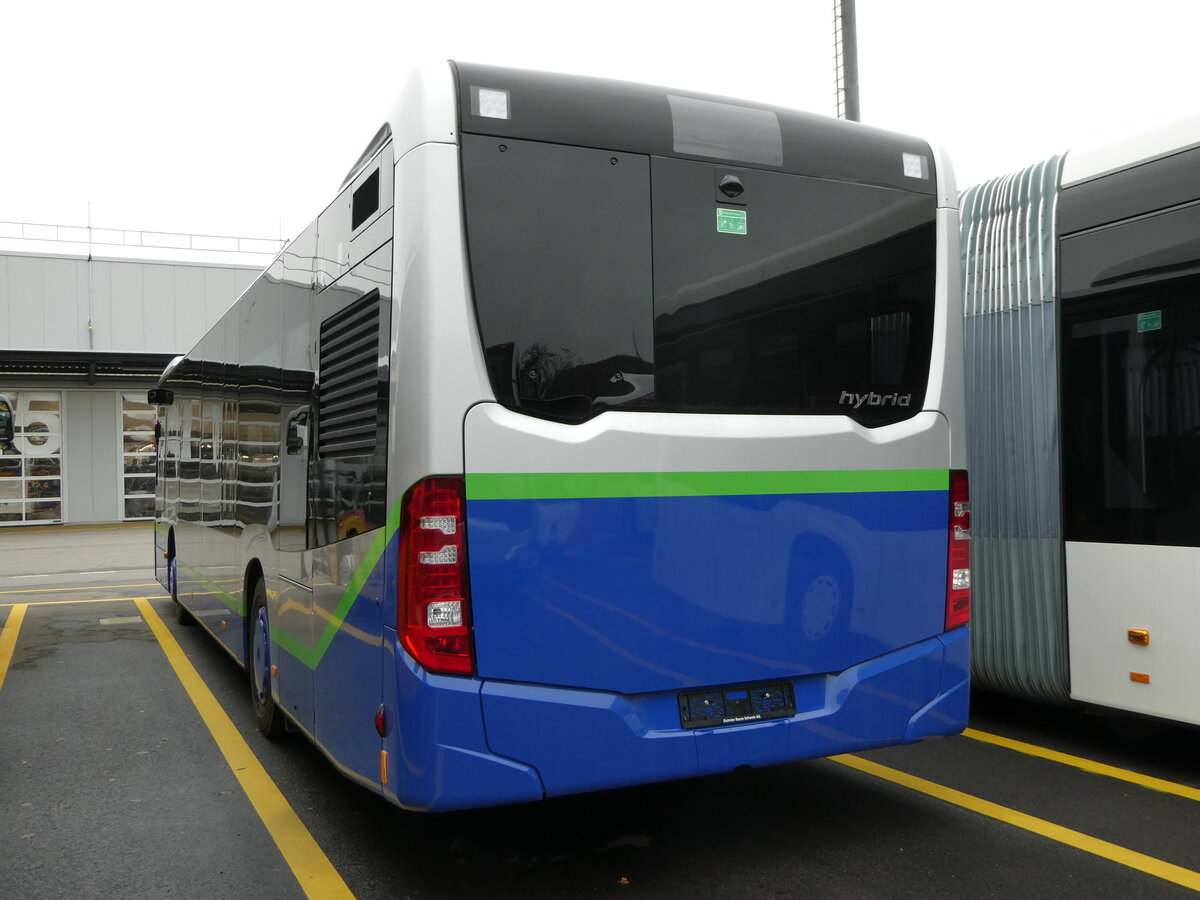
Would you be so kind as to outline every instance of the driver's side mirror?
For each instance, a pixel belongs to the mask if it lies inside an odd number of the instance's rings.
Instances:
[[[299,455],[306,445],[308,436],[308,420],[309,412],[307,408],[302,408],[292,415],[288,421],[286,435],[286,451],[288,455]]]

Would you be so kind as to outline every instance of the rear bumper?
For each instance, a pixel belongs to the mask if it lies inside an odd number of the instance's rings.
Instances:
[[[402,786],[395,798],[400,804],[430,810],[482,806],[725,772],[741,766],[764,766],[958,733],[966,726],[969,697],[969,631],[961,628],[874,659],[837,674],[793,679],[798,713],[792,717],[724,727],[687,730],[680,727],[677,692],[629,695],[493,681],[473,682],[462,679],[424,679],[420,673],[402,665],[399,678],[418,677],[430,691],[456,683],[455,700],[443,695],[434,705],[457,705],[459,715],[433,717],[461,732],[464,715],[470,718],[481,703],[483,729],[466,742],[436,740],[439,750],[420,767],[422,776],[407,784],[416,794],[405,798]]]

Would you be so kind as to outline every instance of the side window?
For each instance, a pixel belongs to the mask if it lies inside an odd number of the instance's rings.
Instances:
[[[1200,279],[1190,277],[1063,304],[1062,417],[1065,529],[1067,540],[1200,546],[1200,342],[1200,302],[1194,300]]]
[[[352,230],[356,230],[378,210],[380,205],[380,171],[378,167],[353,193],[352,202]]]

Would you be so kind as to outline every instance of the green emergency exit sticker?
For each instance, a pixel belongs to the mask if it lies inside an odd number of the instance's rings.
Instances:
[[[1140,333],[1161,330],[1162,326],[1162,310],[1156,310],[1138,314],[1137,319],[1137,331]]]
[[[747,211],[739,210],[718,208],[716,212],[717,222],[717,231],[721,233],[747,235]]]

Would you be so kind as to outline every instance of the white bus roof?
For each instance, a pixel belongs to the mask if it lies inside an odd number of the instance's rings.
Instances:
[[[1184,151],[1200,145],[1200,114],[1194,114],[1104,145],[1067,153],[1064,163],[1061,178],[1061,187],[1066,187]]]

